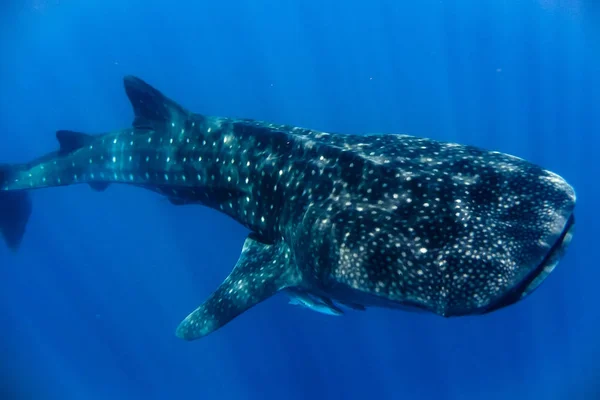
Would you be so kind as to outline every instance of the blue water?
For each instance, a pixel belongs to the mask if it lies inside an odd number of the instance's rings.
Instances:
[[[128,0],[81,1],[67,0],[11,0],[0,4],[0,161],[21,162],[57,148],[54,130],[71,129],[95,133],[124,127],[132,123],[132,112],[121,83],[127,73],[139,76],[190,109],[205,114],[254,118],[336,132],[396,132],[476,145],[524,157],[564,176],[578,191],[577,232],[565,259],[540,289],[525,301],[490,315],[455,319],[376,309],[335,318],[288,305],[285,296],[277,296],[257,306],[217,332],[197,342],[183,342],[174,336],[175,326],[214,290],[235,264],[247,231],[227,217],[201,207],[174,207],[159,196],[139,189],[114,185],[101,194],[84,185],[35,192],[34,211],[21,249],[15,255],[0,245],[0,370],[7,385],[22,391],[4,398],[69,399],[394,399],[600,399],[600,271],[597,258],[600,126],[600,12],[592,0],[448,1],[433,0],[345,1],[288,0],[190,1]]]

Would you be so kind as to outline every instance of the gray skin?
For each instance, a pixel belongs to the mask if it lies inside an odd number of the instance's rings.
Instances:
[[[113,182],[138,186],[166,195],[174,205],[201,204],[229,215],[251,231],[233,271],[208,299],[180,323],[176,335],[190,341],[214,332],[248,309],[280,291],[304,294],[336,308],[334,301],[360,310],[372,306],[425,311],[447,317],[488,313],[517,302],[535,290],[556,265],[572,235],[575,192],[560,176],[516,157],[473,147],[404,135],[384,134],[344,135],[249,120],[205,116],[188,111],[140,79],[129,76],[123,80],[136,117],[131,128],[94,136],[68,131],[57,132],[61,150],[26,164],[0,167],[0,227],[10,248],[18,249],[31,209],[28,193],[32,189],[85,183],[100,191]]]

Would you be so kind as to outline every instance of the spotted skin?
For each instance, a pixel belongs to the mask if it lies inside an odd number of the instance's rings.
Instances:
[[[4,200],[5,208],[22,211],[11,194],[46,187],[85,183],[100,191],[113,182],[134,185],[161,193],[177,205],[201,204],[227,214],[252,231],[232,272],[202,305],[183,320],[177,329],[177,336],[187,340],[197,339],[217,330],[248,309],[280,291],[303,293],[335,307],[334,302],[359,309],[372,306],[426,311],[446,317],[487,313],[517,302],[535,290],[556,265],[573,234],[575,195],[573,188],[559,176],[517,157],[473,147],[404,135],[383,134],[341,135],[251,120],[213,117],[190,112],[138,78],[125,77],[125,89],[136,115],[132,128],[93,136],[64,130],[56,133],[62,149],[27,164],[0,167],[0,205]],[[0,214],[0,225],[10,246],[17,248],[23,229],[10,232],[15,221]]]

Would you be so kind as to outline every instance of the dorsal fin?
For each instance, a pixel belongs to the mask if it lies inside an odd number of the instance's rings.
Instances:
[[[191,113],[174,101],[168,98],[159,91],[139,78],[130,75],[124,77],[124,85],[126,93],[132,105],[134,111],[135,117],[133,125],[136,129],[152,129],[172,122],[176,123],[185,121]]]

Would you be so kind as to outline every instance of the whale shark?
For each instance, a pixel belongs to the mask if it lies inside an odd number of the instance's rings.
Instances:
[[[430,313],[444,317],[483,315],[517,303],[535,291],[555,268],[573,237],[576,192],[561,176],[523,159],[497,151],[403,134],[342,134],[247,119],[210,116],[192,112],[138,77],[124,76],[124,88],[134,111],[133,123],[123,129],[93,135],[64,129],[56,132],[59,149],[26,163],[0,165],[0,228],[6,245],[15,252],[21,245],[32,210],[31,191],[43,188],[84,184],[99,192],[114,184],[128,184],[156,192],[177,206],[201,205],[226,214],[250,230],[236,264],[222,283],[175,328],[177,337],[195,341],[218,330],[249,309],[280,292],[290,296],[293,303],[333,315],[343,314],[342,306],[356,310],[377,307]]]

